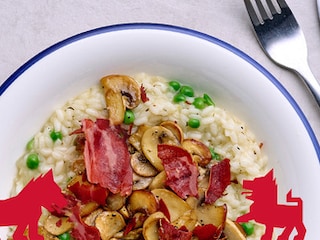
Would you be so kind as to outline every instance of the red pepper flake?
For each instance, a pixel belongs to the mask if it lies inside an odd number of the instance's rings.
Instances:
[[[59,227],[62,225],[62,219],[60,219],[56,222],[56,226]]]
[[[146,102],[150,100],[149,99],[147,96],[146,91],[143,85],[144,84],[141,84],[140,89],[141,95],[141,99],[144,104]]]

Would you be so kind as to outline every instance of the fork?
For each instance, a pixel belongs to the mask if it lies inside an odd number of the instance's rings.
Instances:
[[[296,73],[303,81],[312,94],[319,107],[320,105],[320,86],[310,69],[307,58],[307,47],[304,35],[299,25],[292,12],[284,0],[276,0],[278,7],[270,0],[266,0],[266,4],[264,4],[259,0],[255,0],[256,4],[256,9],[251,0],[244,0],[247,10],[254,28],[256,37],[262,48],[268,57],[280,66],[288,69]]]

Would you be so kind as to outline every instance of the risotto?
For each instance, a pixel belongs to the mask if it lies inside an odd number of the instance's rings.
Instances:
[[[230,166],[230,176],[231,180],[218,198],[210,203],[221,210],[222,206],[228,220],[232,222],[248,211],[251,203],[242,193],[242,183],[244,179],[251,179],[264,175],[267,171],[267,158],[262,151],[262,145],[255,137],[246,124],[227,111],[216,106],[208,95],[198,92],[190,94],[179,95],[179,91],[184,87],[182,82],[172,81],[170,85],[168,80],[162,77],[140,73],[132,77],[140,87],[141,100],[138,105],[125,112],[127,124],[121,124],[128,134],[130,158],[138,152],[143,161],[148,163],[148,172],[145,176],[137,170],[131,159],[131,163],[133,170],[133,189],[130,196],[124,191],[122,195],[109,193],[106,202],[106,206],[94,206],[92,212],[86,214],[83,218],[86,224],[98,227],[102,239],[138,239],[150,237],[144,228],[151,215],[158,214],[157,221],[158,229],[160,219],[168,217],[164,212],[169,211],[171,215],[178,214],[176,221],[170,221],[176,228],[186,227],[185,232],[192,231],[200,224],[198,214],[186,221],[187,216],[170,209],[171,203],[165,199],[168,194],[174,194],[179,197],[182,205],[187,204],[185,209],[191,209],[198,205],[203,205],[208,194],[205,189],[194,194],[184,190],[179,194],[179,190],[173,191],[174,187],[170,185],[165,185],[163,180],[160,185],[157,179],[162,179],[160,175],[169,176],[171,171],[156,162],[150,161],[147,152],[152,150],[143,150],[144,146],[155,140],[149,139],[143,141],[141,135],[145,136],[147,131],[153,128],[163,128],[172,133],[177,143],[167,142],[162,138],[158,144],[168,146],[177,146],[176,152],[194,141],[205,146],[205,151],[210,150],[210,159],[205,162],[197,162],[197,187],[202,188],[201,183],[209,180],[209,169],[227,159]],[[17,162],[17,174],[12,191],[12,195],[16,195],[31,179],[52,169],[54,174],[54,180],[64,191],[77,180],[79,175],[85,172],[83,146],[84,118],[91,124],[100,119],[109,119],[110,111],[106,97],[106,89],[97,84],[86,91],[71,99],[60,108],[56,109],[41,129],[28,144],[26,152]],[[108,204],[112,205],[112,199],[118,203],[118,197],[124,205],[111,210],[118,214],[123,224],[107,236],[103,236],[105,229],[93,220],[87,220],[89,215],[97,220],[104,210],[108,210]],[[158,205],[166,205],[167,211],[152,210],[145,211],[132,210],[137,203],[131,203],[131,197],[137,190],[154,193]],[[264,231],[264,227],[254,222],[254,232],[244,239],[259,239]],[[140,218],[141,223],[128,230],[129,220],[138,215],[145,217]],[[49,214],[45,212],[39,224],[42,229]],[[52,239],[58,236],[45,230],[45,238]],[[26,164],[31,155],[35,156],[39,162]],[[148,194],[135,194],[142,199]],[[226,237],[224,232],[220,232],[221,238]],[[130,101],[134,100],[132,96],[127,96]],[[195,233],[191,239],[198,239]],[[208,189],[208,182],[203,188]],[[162,229],[166,223],[161,222]],[[198,155],[194,151],[191,156]],[[72,226],[66,230],[72,231]],[[151,203],[145,202],[146,206]],[[164,191],[169,189],[169,193]]]

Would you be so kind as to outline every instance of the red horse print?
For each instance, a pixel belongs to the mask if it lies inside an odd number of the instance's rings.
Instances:
[[[4,200],[0,200],[0,226],[15,226],[17,227],[13,235],[13,240],[20,240],[27,239],[36,240],[45,239],[40,235],[38,233],[38,222],[42,213],[41,208],[42,206],[51,212],[60,211],[67,205],[67,201],[64,197],[59,186],[54,182],[52,170],[49,170],[46,174],[41,176],[36,179],[32,179],[17,196]],[[27,237],[27,232],[30,236]]]
[[[252,191],[242,193],[247,195],[246,198],[254,201],[250,207],[250,212],[242,216],[237,219],[238,222],[246,222],[250,220],[254,220],[266,226],[266,231],[260,240],[272,240],[273,228],[283,228],[282,234],[278,236],[278,240],[288,240],[295,227],[297,234],[294,238],[294,240],[303,240],[306,232],[306,230],[302,220],[303,216],[302,212],[303,206],[302,199],[297,197],[292,197],[292,190],[289,191],[286,196],[286,201],[295,204],[286,205],[278,204],[278,190],[276,182],[273,176],[273,169],[266,176],[255,179],[251,181],[245,180],[243,184],[244,189]]]

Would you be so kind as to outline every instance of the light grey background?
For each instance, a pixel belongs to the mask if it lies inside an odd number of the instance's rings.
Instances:
[[[0,84],[4,81],[19,67],[28,60],[41,51],[55,43],[78,33],[103,26],[122,23],[145,22],[162,23],[186,27],[211,35],[229,43],[243,51],[257,61],[273,74],[284,86],[294,98],[303,111],[317,136],[320,140],[320,111],[309,93],[296,75],[277,66],[266,57],[260,48],[255,38],[242,0],[146,0],[64,0],[0,0]],[[309,63],[316,78],[320,80],[320,26],[317,11],[316,0],[286,0],[294,13],[304,32],[309,50]]]

